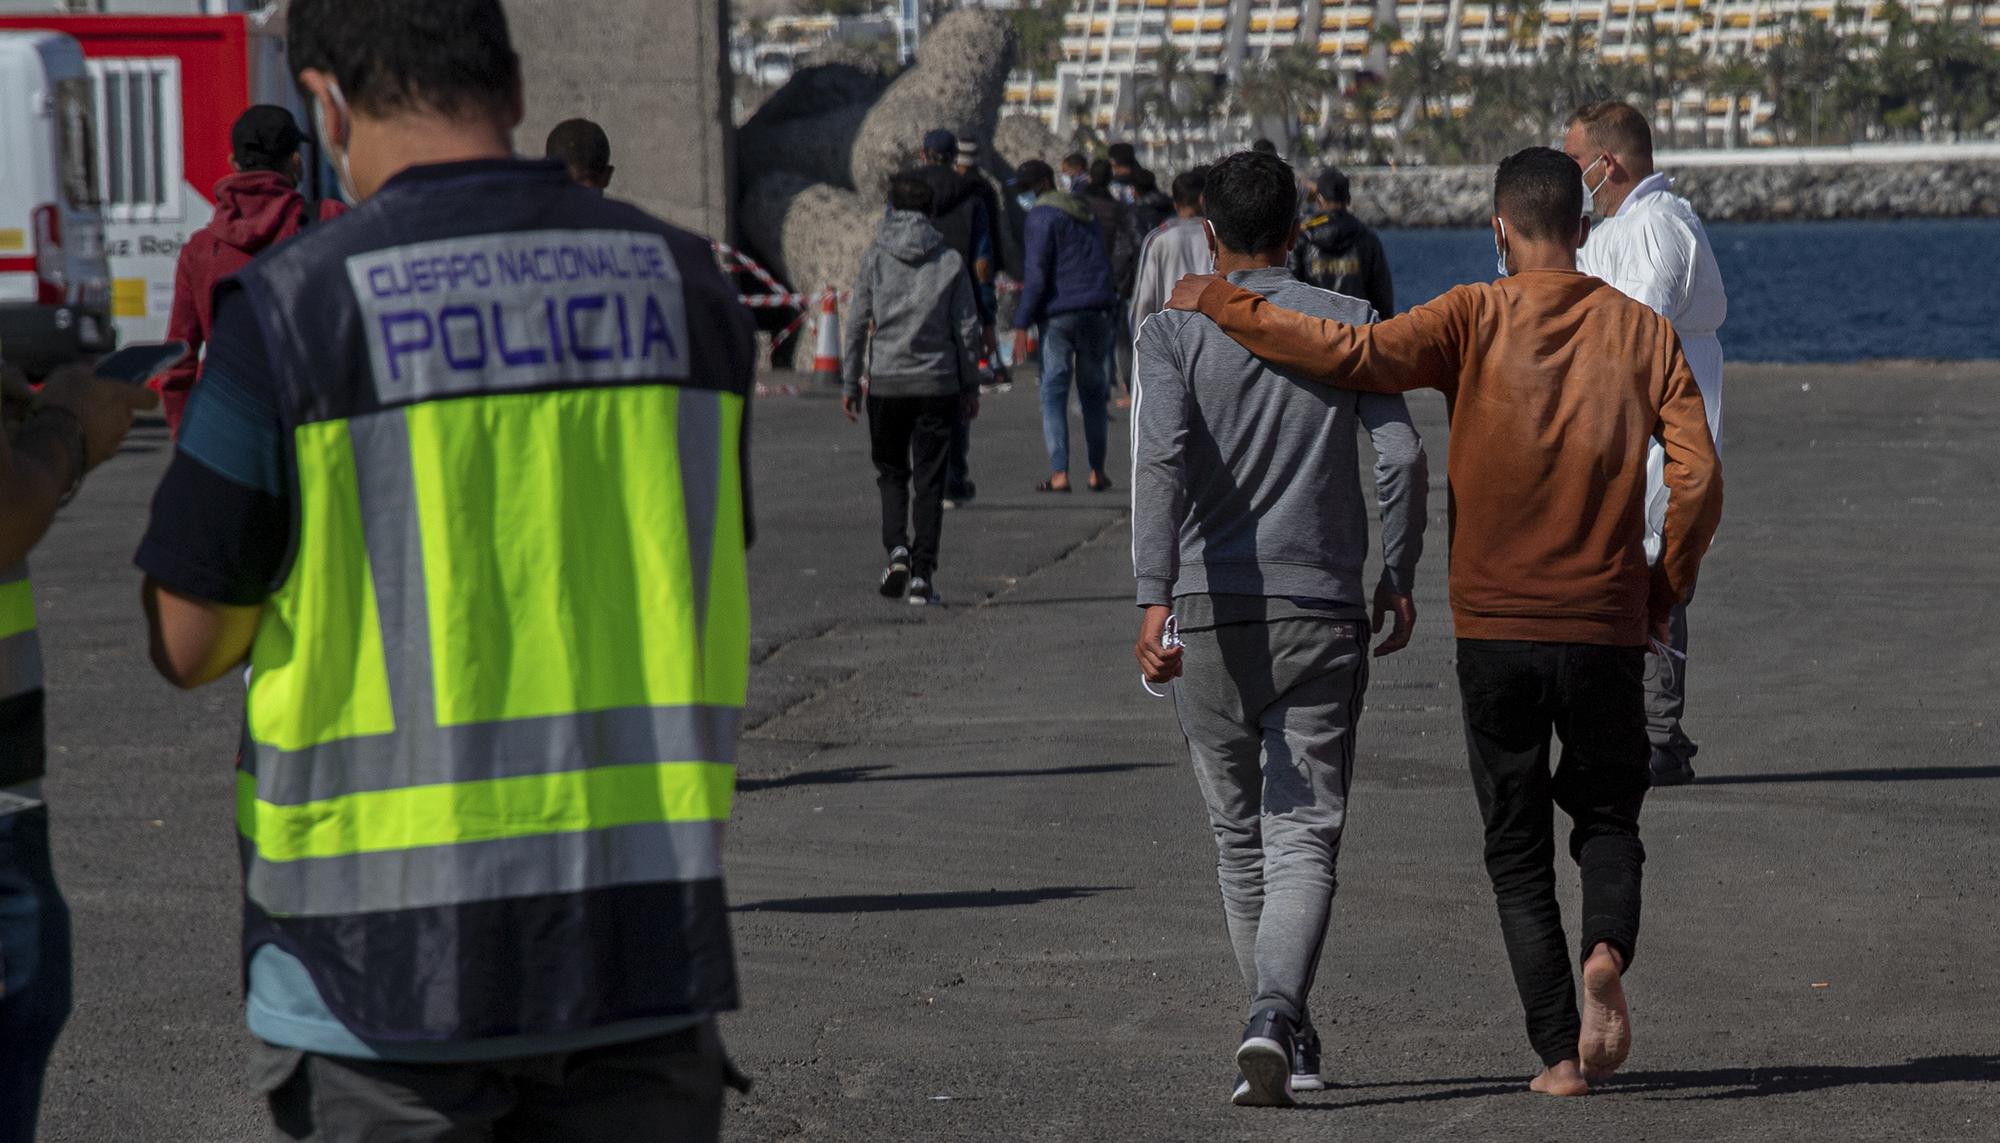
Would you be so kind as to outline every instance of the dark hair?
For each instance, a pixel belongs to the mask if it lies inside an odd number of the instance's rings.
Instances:
[[[1284,246],[1296,218],[1298,195],[1296,177],[1290,165],[1274,155],[1253,151],[1234,153],[1208,168],[1203,194],[1204,208],[1219,243],[1228,251],[1241,254],[1261,254]]]
[[[501,0],[292,0],[287,15],[289,61],[295,72],[312,68],[333,75],[350,107],[375,116],[421,109],[449,117],[507,112],[520,89],[519,60],[511,44]]]
[[[1636,165],[1644,169],[1652,167],[1653,145],[1650,127],[1643,114],[1631,105],[1622,101],[1608,100],[1590,104],[1578,109],[1569,120],[1571,125],[1581,124],[1592,146],[1617,156],[1629,166]]]
[[[302,137],[295,119],[288,109],[274,105],[252,105],[233,122],[231,133],[231,158],[239,171],[265,171],[289,174],[292,162],[298,152]]]
[[[1514,235],[1532,240],[1551,241],[1574,237],[1583,211],[1581,168],[1565,153],[1545,147],[1530,147],[1514,154],[1500,162],[1494,184],[1495,212],[1503,217]]]
[[[574,118],[561,122],[550,132],[545,145],[545,157],[553,159],[561,159],[571,170],[588,175],[601,175],[610,168],[610,145],[607,135],[599,125],[587,119]]]
[[[889,202],[892,209],[900,211],[913,211],[927,216],[932,214],[935,203],[934,192],[927,181],[914,172],[901,172],[892,177],[889,184]]]
[[[1110,161],[1105,159],[1097,159],[1090,164],[1088,170],[1088,178],[1089,184],[1092,188],[1101,189],[1109,186],[1112,178],[1112,165]]]
[[[1072,152],[1063,157],[1060,165],[1064,168],[1080,167],[1088,168],[1089,162],[1082,153]]]
[[[1336,168],[1327,168],[1319,173],[1315,187],[1316,191],[1321,198],[1332,204],[1346,206],[1351,200],[1350,183],[1348,177]]]
[[[1020,191],[1033,191],[1044,184],[1052,184],[1054,179],[1054,171],[1045,161],[1038,159],[1027,159],[1016,167],[1014,181],[1015,188]]]
[[[1108,149],[1109,161],[1119,166],[1134,167],[1138,166],[1135,147],[1129,142],[1112,143]]]
[[[1157,177],[1150,169],[1138,168],[1134,172],[1130,183],[1139,194],[1146,194],[1158,191]]]
[[[1267,138],[1259,138],[1253,142],[1251,149],[1254,152],[1274,156],[1278,155],[1278,149],[1275,143]]]
[[[1177,207],[1187,207],[1200,208],[1209,168],[1198,166],[1179,173],[1172,182],[1172,197]]]

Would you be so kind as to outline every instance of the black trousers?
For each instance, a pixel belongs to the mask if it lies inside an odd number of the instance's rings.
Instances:
[[[960,408],[959,397],[870,397],[867,401],[873,463],[877,469],[882,511],[882,539],[885,550],[906,546],[912,550],[912,574],[928,578],[936,570],[941,533],[947,462]]]
[[[546,1140],[648,1143],[713,1143],[720,1138],[725,1084],[744,1085],[732,1072],[712,1019],[694,1028],[649,1039],[581,1051],[478,1063],[413,1064],[333,1057],[260,1044],[252,1049],[252,1081],[266,1094],[278,1143],[539,1143]]]
[[[1643,648],[1460,639],[1458,665],[1472,777],[1485,827],[1485,859],[1531,1043],[1547,1065],[1577,1056],[1580,1025],[1573,976],[1555,888],[1553,808],[1560,806],[1571,819],[1570,853],[1581,869],[1583,955],[1604,941],[1632,963],[1639,928],[1644,850],[1638,835],[1638,817],[1649,784]],[[1560,763],[1550,771],[1551,730],[1564,744]]]

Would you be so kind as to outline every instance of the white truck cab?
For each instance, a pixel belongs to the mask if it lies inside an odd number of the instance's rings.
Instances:
[[[82,50],[75,39],[53,31],[0,31],[0,279],[0,346],[8,360],[37,377],[77,357],[108,351],[115,341],[110,316],[111,290],[99,198],[93,93]]]

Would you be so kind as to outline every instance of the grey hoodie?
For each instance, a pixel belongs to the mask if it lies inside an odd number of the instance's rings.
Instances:
[[[976,393],[978,384],[978,354],[983,338],[970,280],[959,254],[949,248],[926,215],[895,210],[881,222],[876,239],[866,251],[849,301],[843,363],[843,392],[858,395],[865,374],[871,394],[880,397],[932,397]]]

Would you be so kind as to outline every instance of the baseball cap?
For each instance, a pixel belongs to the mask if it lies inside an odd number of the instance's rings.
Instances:
[[[236,120],[231,131],[232,154],[239,166],[271,168],[281,165],[297,153],[303,137],[292,114],[285,108],[273,105],[254,105],[245,110]]]
[[[959,141],[957,148],[957,157],[959,162],[971,165],[976,165],[980,156],[980,148],[978,144],[970,140]]]
[[[952,156],[957,151],[958,141],[954,133],[944,129],[935,129],[925,134],[922,141],[922,148],[926,154]]]

